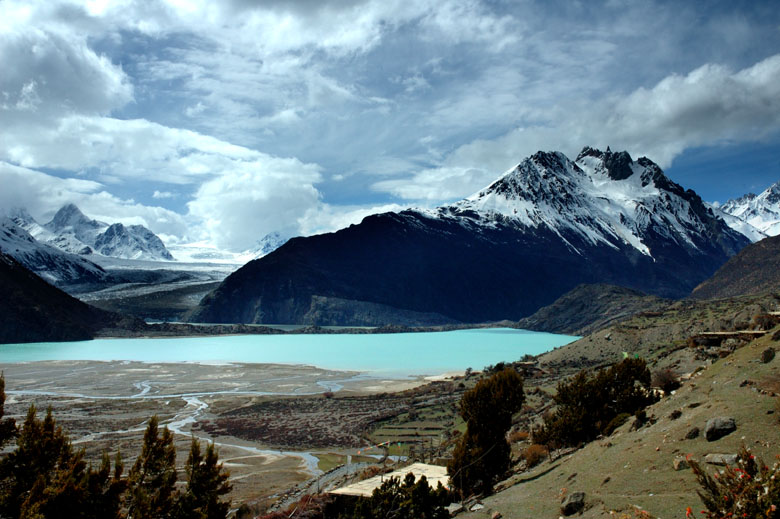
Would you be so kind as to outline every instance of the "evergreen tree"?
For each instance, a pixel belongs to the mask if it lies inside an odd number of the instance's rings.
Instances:
[[[65,466],[70,463],[73,455],[72,448],[62,429],[55,424],[50,407],[43,421],[36,419],[37,410],[33,404],[29,409],[28,413],[17,439],[17,448],[0,462],[0,477],[2,477],[3,487],[0,497],[0,516],[12,518],[20,517],[23,505],[28,509],[33,505],[29,501],[29,494],[35,489],[35,495],[41,495],[50,484],[59,466]]]
[[[113,474],[111,468],[111,464],[108,454],[104,452],[100,467],[97,471],[89,469],[86,480],[87,498],[85,503],[86,517],[97,519],[119,519],[123,517],[121,510],[122,496],[127,487],[127,481],[122,479],[124,467],[120,454],[118,451],[115,458]]]
[[[205,458],[201,452],[200,442],[193,437],[189,455],[185,467],[187,478],[187,487],[179,499],[177,509],[177,518],[182,519],[224,519],[229,511],[230,501],[220,501],[222,496],[230,492],[231,486],[228,482],[229,473],[223,470],[223,465],[218,462],[218,455],[212,442],[206,446]]]
[[[160,437],[158,429],[158,418],[154,415],[150,420],[144,436],[142,451],[130,471],[128,478],[128,493],[126,500],[128,516],[137,519],[167,519],[173,517],[176,500],[175,484],[177,477],[175,466],[176,456],[172,433],[165,426]]]
[[[2,483],[0,497],[0,516],[8,518],[39,519],[50,519],[59,518],[78,519],[119,518],[120,496],[125,486],[121,479],[121,459],[117,463],[117,469],[112,479],[110,475],[110,463],[106,454],[100,469],[96,471],[86,465],[84,450],[74,452],[68,437],[55,422],[50,408],[43,421],[38,419],[35,407],[31,406],[17,440],[17,448],[0,462],[0,479]]]
[[[568,382],[559,382],[554,399],[557,405],[556,412],[546,418],[543,426],[533,432],[534,442],[555,447],[574,446],[594,440],[598,435],[607,433],[618,415],[631,415],[655,401],[655,397],[649,391],[651,375],[644,360],[637,358],[627,358],[605,370],[601,370],[591,376],[585,371],[581,371]]]
[[[464,495],[474,493],[491,494],[494,483],[508,470],[511,460],[511,451],[505,436],[511,426],[512,415],[520,410],[524,401],[523,384],[522,376],[512,368],[506,368],[487,379],[482,380],[473,388],[463,395],[460,405],[460,413],[467,425],[466,433],[456,447],[448,469],[453,486]]]
[[[5,388],[4,374],[0,374],[0,449],[7,442],[15,437],[17,432],[15,421],[10,418],[4,418]]]
[[[443,519],[449,517],[449,512],[444,508],[450,501],[450,493],[439,484],[436,490],[432,489],[424,475],[415,483],[415,476],[409,472],[402,483],[398,478],[389,478],[378,488],[374,490],[370,498],[360,498],[352,509],[338,515],[350,519],[369,519],[389,517],[415,519]]]

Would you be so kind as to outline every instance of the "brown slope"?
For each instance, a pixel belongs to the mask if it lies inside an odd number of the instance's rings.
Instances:
[[[766,365],[757,361],[768,346],[779,347],[769,334],[697,373],[673,394],[647,409],[647,415],[657,420],[633,432],[630,421],[607,438],[597,440],[568,455],[545,461],[528,472],[518,474],[509,482],[510,488],[484,499],[482,510],[462,516],[475,519],[490,519],[497,511],[505,519],[531,519],[560,516],[561,496],[575,491],[585,491],[586,509],[580,519],[598,518],[685,517],[687,507],[692,507],[698,517],[703,507],[696,493],[699,487],[690,469],[674,471],[674,459],[689,456],[700,461],[709,453],[736,453],[744,443],[754,454],[771,464],[778,453],[777,440],[776,388],[780,375],[780,362],[776,359]],[[717,416],[734,417],[738,431],[716,441],[708,442],[703,433],[692,440],[685,436],[694,426],[703,431],[707,420]],[[708,473],[712,474],[723,467],[704,464]],[[642,509],[651,515],[641,515]]]
[[[670,304],[670,300],[642,293],[636,290],[605,284],[582,284],[562,296],[553,303],[540,309],[531,316],[521,319],[518,323],[519,327],[532,330],[575,335],[587,335],[612,324],[625,320],[640,312],[658,312]]]
[[[710,278],[702,283],[693,290],[691,297],[698,299],[713,299],[780,291],[780,236],[766,238],[746,247],[735,256],[730,259]]]
[[[118,316],[92,307],[74,298],[48,283],[27,269],[10,256],[0,253],[0,337],[0,343],[41,342],[91,339],[96,331],[117,321]]]

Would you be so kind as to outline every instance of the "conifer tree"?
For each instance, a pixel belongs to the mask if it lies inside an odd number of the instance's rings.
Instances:
[[[15,437],[17,432],[15,421],[10,418],[4,418],[5,388],[5,382],[3,374],[0,374],[0,448],[7,442]]]
[[[0,516],[13,518],[20,517],[23,505],[29,508],[33,503],[24,504],[30,499],[29,493],[35,490],[35,495],[41,495],[50,484],[59,466],[64,466],[71,462],[73,454],[70,443],[60,427],[56,426],[49,407],[43,421],[36,418],[37,411],[34,405],[29,408],[28,413],[17,439],[17,448],[0,462],[0,476],[3,482],[3,488],[0,494]]]
[[[187,485],[184,493],[180,496],[177,508],[177,518],[182,519],[224,519],[227,515],[230,505],[230,501],[221,501],[221,496],[230,492],[231,486],[228,482],[229,473],[223,470],[223,465],[218,462],[218,456],[213,443],[209,443],[206,448],[205,457],[201,452],[200,442],[193,437],[189,455],[185,467],[187,478]]]
[[[464,495],[473,493],[488,494],[492,492],[493,484],[508,470],[511,459],[510,447],[506,439],[506,434],[511,426],[512,415],[520,410],[524,401],[523,377],[512,368],[506,368],[489,378],[478,382],[476,386],[463,395],[460,406],[460,413],[467,425],[466,432],[454,451],[452,460],[447,467],[454,487]]]
[[[129,517],[148,519],[167,519],[173,517],[177,495],[175,491],[176,475],[175,462],[176,456],[172,433],[165,426],[160,437],[158,429],[158,418],[154,415],[150,420],[144,436],[142,451],[130,471],[128,478],[128,492],[126,503]]]

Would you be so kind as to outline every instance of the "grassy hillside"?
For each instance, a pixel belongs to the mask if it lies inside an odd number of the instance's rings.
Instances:
[[[701,504],[696,494],[697,485],[690,469],[674,471],[674,458],[689,455],[701,461],[708,453],[735,453],[743,443],[770,464],[780,452],[780,431],[778,399],[780,392],[780,357],[764,365],[760,360],[762,351],[769,346],[780,347],[770,334],[705,367],[686,381],[680,389],[649,408],[646,413],[656,421],[633,432],[629,422],[611,435],[553,461],[546,461],[530,471],[518,474],[508,481],[509,488],[483,500],[485,508],[463,517],[491,517],[497,510],[506,519],[557,517],[562,495],[576,491],[586,492],[586,510],[583,517],[603,517],[617,511],[613,517],[639,517],[639,511],[644,510],[656,517],[685,517],[685,507],[691,506],[698,516]],[[709,442],[703,436],[705,422],[716,415],[736,418],[737,431],[717,441]],[[686,439],[686,435],[695,426],[703,432],[697,439]],[[717,468],[707,464],[709,472]]]
[[[730,259],[709,279],[705,281],[693,290],[691,297],[699,299],[708,299],[732,297],[750,294],[756,294],[780,290],[780,236],[766,238],[746,247],[735,256]]]

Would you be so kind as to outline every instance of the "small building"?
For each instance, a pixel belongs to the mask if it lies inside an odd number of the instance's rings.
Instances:
[[[368,479],[347,485],[329,492],[331,494],[347,496],[366,497],[370,497],[373,493],[374,489],[379,488],[387,479],[396,478],[403,482],[407,474],[412,473],[417,481],[421,476],[425,476],[430,486],[435,490],[440,482],[445,488],[449,488],[449,478],[446,467],[421,463],[415,463],[410,465],[386,474],[377,475]]]

